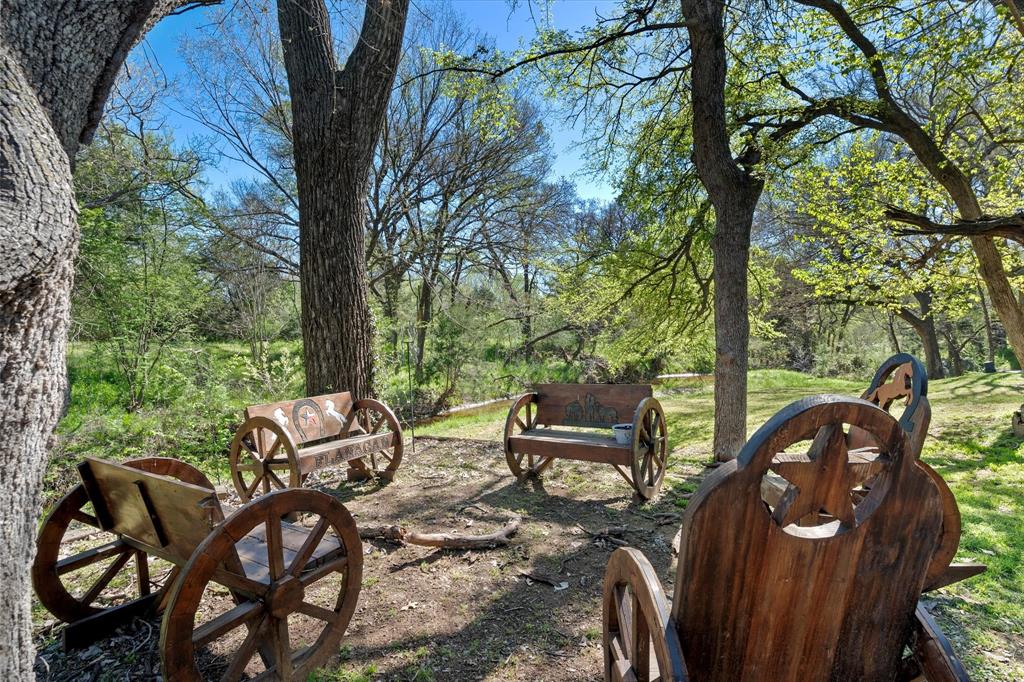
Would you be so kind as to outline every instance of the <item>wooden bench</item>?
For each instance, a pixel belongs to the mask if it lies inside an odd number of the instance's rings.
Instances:
[[[667,460],[667,436],[664,413],[659,402],[652,396],[651,385],[563,384],[539,384],[533,391],[518,398],[509,410],[504,432],[504,445],[508,466],[517,479],[539,475],[558,458],[611,464],[634,489],[641,499],[652,499],[661,488]],[[619,423],[632,423],[631,441],[620,445],[609,432],[581,431],[555,427],[579,427],[605,430]]]
[[[347,463],[348,480],[363,480],[375,477],[385,481],[391,481],[402,459],[403,444],[401,427],[395,415],[385,404],[373,399],[353,400],[350,393],[344,392],[289,401],[251,406],[246,409],[244,422],[236,432],[229,453],[232,482],[243,502],[276,489],[300,487],[309,473],[327,467]]]
[[[624,548],[614,551],[606,569],[603,593],[603,642],[606,680],[716,681],[751,680],[968,680],[965,670],[932,618],[918,602],[922,591],[939,586],[928,582],[937,562],[945,514],[943,495],[919,463],[911,435],[890,414],[866,400],[839,396],[812,396],[785,407],[754,434],[734,461],[724,463],[707,476],[692,498],[682,520],[674,596],[669,600],[653,567],[638,549]],[[773,506],[762,500],[760,484],[770,472],[785,477],[790,484]],[[849,447],[852,430],[875,443],[875,451],[854,457]]]
[[[173,459],[151,458],[118,464],[90,458],[78,466],[82,483],[66,495],[48,515],[41,528],[32,573],[35,590],[42,604],[57,618],[70,624],[63,630],[66,647],[82,646],[108,634],[137,615],[156,609],[163,611],[160,644],[165,680],[199,680],[196,653],[206,648],[203,670],[210,673],[210,658],[221,659],[216,675],[228,681],[262,673],[275,679],[304,680],[336,650],[354,611],[361,585],[362,549],[355,522],[341,503],[324,493],[308,490],[274,491],[226,516],[207,477],[185,463]],[[151,571],[150,560],[168,562],[169,569],[161,584]],[[199,610],[204,593],[216,595],[218,591],[225,596]],[[299,615],[306,617],[305,629],[295,628]],[[302,526],[283,520],[301,516]],[[223,586],[223,590],[206,590],[211,583]],[[84,581],[87,589],[75,589]]]
[[[940,493],[943,510],[943,521],[938,545],[926,578],[926,589],[934,589],[983,572],[986,567],[976,563],[952,563],[958,548],[962,531],[961,518],[955,498],[944,479],[920,457],[930,424],[931,408],[927,395],[928,383],[926,370],[921,362],[911,354],[901,353],[889,358],[880,365],[861,398],[889,412],[902,406],[897,419],[901,428],[908,436],[917,466],[930,477]],[[860,457],[870,458],[877,456],[878,444],[871,435],[852,425],[848,431],[847,445],[851,458]],[[774,506],[785,492],[788,483],[779,476],[768,476],[762,483],[762,497],[767,504]],[[870,481],[864,488],[870,488]]]

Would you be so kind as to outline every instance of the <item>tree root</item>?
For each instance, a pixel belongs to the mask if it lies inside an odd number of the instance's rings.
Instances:
[[[504,527],[492,533],[483,535],[469,535],[454,533],[420,533],[397,525],[383,526],[360,526],[359,531],[360,539],[381,539],[416,545],[454,549],[486,549],[508,544],[511,538],[518,530],[522,520],[520,516],[514,515]]]

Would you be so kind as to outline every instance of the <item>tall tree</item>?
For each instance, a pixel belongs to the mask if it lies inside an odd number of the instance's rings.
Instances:
[[[358,395],[372,395],[374,375],[374,325],[369,305],[364,238],[369,171],[387,107],[401,52],[409,0],[367,0],[358,41],[340,70],[335,58],[330,16],[324,0],[278,0],[278,16],[293,117],[292,131],[299,204],[300,272],[306,387],[309,394],[348,390]]]
[[[0,524],[0,584],[0,680],[27,680],[33,677],[29,568],[33,555],[47,445],[65,404],[67,387],[65,359],[73,262],[78,246],[77,208],[72,187],[72,164],[80,145],[88,143],[100,120],[110,89],[130,49],[156,21],[174,11],[203,3],[178,0],[128,0],[116,2],[41,3],[34,0],[6,0],[0,13],[0,216],[0,442],[4,443],[0,459]]]
[[[693,160],[698,174],[715,209],[715,236],[712,242],[714,257],[716,359],[715,364],[715,402],[714,455],[720,460],[735,458],[746,439],[747,385],[749,334],[747,274],[753,216],[764,185],[763,177],[753,170],[760,157],[753,146],[735,158],[731,150],[726,108],[726,85],[727,55],[724,18],[725,3],[715,0],[680,0],[691,44],[692,71],[690,83],[693,120]]]
[[[1019,39],[1009,32],[991,28],[999,23],[990,3],[971,2],[955,6],[910,2],[885,7],[860,0],[796,0],[796,4],[813,9],[806,17],[786,15],[782,24],[784,50],[776,54],[790,63],[764,65],[766,76],[778,79],[804,106],[823,109],[857,128],[870,128],[902,140],[955,206],[950,224],[902,207],[890,207],[887,218],[927,232],[968,236],[990,297],[1018,357],[1024,347],[1024,308],[1017,296],[997,237],[1024,243],[1024,214],[1013,211],[999,195],[1002,188],[1019,183],[1020,97]],[[831,55],[806,63],[806,54]]]

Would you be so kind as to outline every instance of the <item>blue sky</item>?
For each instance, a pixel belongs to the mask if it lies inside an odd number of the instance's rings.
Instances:
[[[593,24],[597,13],[610,15],[617,3],[604,0],[559,0],[509,3],[504,0],[452,0],[451,5],[465,17],[469,25],[490,35],[499,49],[512,50],[522,45],[534,36],[538,24],[545,25],[547,21],[556,28],[573,30]],[[575,182],[579,193],[584,198],[606,200],[613,198],[614,192],[607,178],[593,177],[583,171],[582,151],[574,147],[582,134],[554,114],[549,114],[547,122],[556,157],[553,173],[555,177],[565,177]],[[185,67],[177,52],[181,36],[210,23],[211,9],[202,8],[165,19],[154,28],[136,51],[157,64],[170,79],[181,75]],[[191,136],[208,134],[202,126],[173,111],[167,115],[167,124],[172,128],[176,138],[185,139]],[[218,169],[211,172],[208,178],[214,186],[225,184],[246,172],[245,167],[226,160]],[[412,12],[429,12],[432,3],[428,0],[413,0]],[[231,7],[232,0],[225,0],[223,7]]]

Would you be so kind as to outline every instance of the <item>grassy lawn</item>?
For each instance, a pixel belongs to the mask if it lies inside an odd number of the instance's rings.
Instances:
[[[1020,374],[974,374],[929,383],[929,394],[933,415],[922,457],[946,479],[958,501],[964,526],[957,559],[985,562],[989,571],[968,581],[942,589],[929,596],[928,602],[975,679],[1024,680],[1024,459],[1024,443],[1013,435],[1010,425],[1011,414],[1024,402],[1024,377]],[[665,487],[669,495],[673,485],[685,485],[681,471],[691,471],[694,464],[709,461],[713,431],[713,384],[709,381],[662,386],[657,394],[666,411],[672,454]],[[859,395],[868,382],[815,378],[789,371],[754,371],[750,378],[748,436],[784,405],[812,393],[826,392]],[[505,416],[504,409],[427,425],[416,432],[425,435],[500,440]]]

